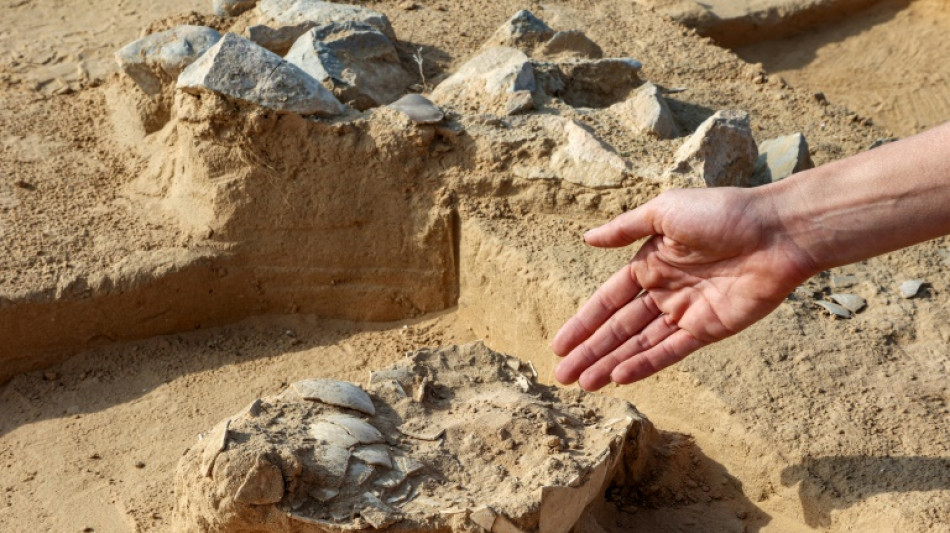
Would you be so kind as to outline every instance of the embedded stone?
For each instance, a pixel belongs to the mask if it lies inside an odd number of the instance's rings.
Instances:
[[[387,106],[406,115],[413,121],[420,124],[435,124],[442,121],[444,117],[443,111],[429,99],[421,95],[414,93],[406,95]]]
[[[385,34],[375,27],[361,22],[331,23],[311,29],[297,39],[284,58],[294,64],[331,89],[340,100],[362,110],[392,102],[403,95],[412,78],[401,64],[394,44]]]
[[[748,114],[741,111],[729,110],[717,112],[701,124],[695,133],[686,140],[676,152],[674,167],[670,170],[670,174],[682,176],[697,185],[716,186],[751,186],[754,167],[758,154],[757,147],[751,131]]]
[[[200,26],[183,25],[169,30],[148,35],[127,45],[116,52],[115,57],[119,66],[146,94],[153,95],[160,93],[165,86],[173,82],[184,69],[221,39],[221,34],[212,28]]]
[[[273,53],[230,32],[180,74],[177,85],[178,89],[188,93],[212,92],[281,112],[329,116],[342,113],[344,109],[334,95],[316,80],[295,66]]]
[[[317,401],[327,404],[352,409],[371,416],[375,414],[375,408],[368,394],[358,386],[348,382],[329,379],[312,379],[295,382],[291,386],[303,399]]]
[[[547,168],[539,168],[535,165],[515,166],[512,170],[522,177],[530,179],[559,179],[592,188],[609,188],[619,186],[629,173],[628,163],[608,145],[598,138],[588,128],[576,121],[556,116],[544,117],[543,128],[560,135],[561,143],[551,154]]]
[[[603,58],[603,52],[600,46],[593,41],[583,32],[579,30],[569,30],[556,32],[549,40],[541,45],[538,50],[538,55],[545,57],[560,57],[569,56],[592,59]]]
[[[812,168],[814,164],[810,156],[809,147],[804,135],[800,133],[789,135],[767,140],[759,144],[758,149],[759,154],[755,167],[755,174],[754,181],[763,184],[778,181],[798,172]]]
[[[609,109],[625,126],[634,131],[663,139],[669,139],[679,136],[679,129],[667,104],[656,85],[646,81],[625,101],[612,105]]]
[[[257,0],[212,0],[212,10],[215,15],[222,16],[236,16],[255,7],[257,3]]]
[[[248,38],[263,47],[280,54],[285,53],[297,39],[311,29],[334,23],[360,23],[374,27],[380,31],[392,41],[396,41],[395,34],[388,18],[383,14],[361,6],[328,2],[316,0],[261,0],[259,7],[263,20],[258,24],[250,26],[247,30]]]
[[[500,27],[496,31],[486,42],[486,47],[495,47],[500,46],[518,48],[528,52],[537,45],[548,41],[555,35],[555,31],[543,21],[528,10],[520,10]]]
[[[258,458],[257,462],[248,473],[243,483],[238,489],[235,495],[235,500],[239,502],[254,505],[265,505],[279,502],[284,496],[284,484],[283,475],[280,468],[262,458]]]
[[[539,87],[546,93],[559,98],[571,106],[602,108],[624,100],[630,96],[631,92],[643,83],[639,76],[642,65],[640,61],[630,58],[606,58],[602,59],[574,59],[560,62],[534,61],[534,67]]]
[[[530,91],[517,91],[508,97],[506,104],[505,113],[510,116],[526,113],[534,109],[535,107],[533,97]]]
[[[503,109],[509,95],[518,91],[535,91],[536,85],[532,64],[524,53],[514,48],[496,47],[484,51],[462,65],[458,71],[438,85],[432,93],[432,99],[439,103],[454,103],[477,108],[481,112],[488,112]]]

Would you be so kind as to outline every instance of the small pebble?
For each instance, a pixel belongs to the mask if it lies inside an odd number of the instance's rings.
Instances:
[[[140,469],[145,468],[146,464],[142,461],[138,460],[140,461],[136,461],[134,464],[135,467]]]
[[[924,280],[917,279],[915,280],[910,280],[903,282],[900,286],[900,296],[907,299],[916,297],[919,293],[921,288],[925,284]]]
[[[48,371],[43,374],[44,379],[47,381],[55,381],[59,376],[56,372]]]

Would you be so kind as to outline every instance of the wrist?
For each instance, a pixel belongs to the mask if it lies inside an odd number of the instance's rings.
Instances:
[[[764,232],[769,240],[769,246],[782,250],[787,259],[802,281],[828,268],[829,253],[824,248],[827,241],[820,226],[816,224],[808,200],[807,186],[814,179],[817,169],[810,169],[778,182],[750,189],[752,201],[764,221]]]

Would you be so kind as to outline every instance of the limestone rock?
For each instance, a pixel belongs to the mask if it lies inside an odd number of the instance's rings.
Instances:
[[[154,95],[160,93],[165,85],[172,83],[184,69],[221,39],[220,33],[209,27],[184,25],[165,31],[149,35],[131,43],[117,51],[115,57],[120,68],[137,83],[146,94]]]
[[[257,0],[212,0],[212,9],[214,14],[220,16],[236,16],[246,11],[254,8],[257,4]]]
[[[549,40],[555,35],[555,31],[543,21],[527,10],[521,10],[514,15],[491,36],[486,43],[485,47],[508,47],[517,48],[528,52],[536,46]]]
[[[717,112],[701,124],[697,130],[675,153],[675,165],[670,173],[686,177],[696,185],[717,186],[749,186],[758,154],[756,144],[752,135],[748,115],[743,111],[728,110]]]
[[[558,179],[596,189],[618,187],[629,174],[629,164],[608,145],[596,137],[588,128],[573,120],[558,116],[539,116],[540,124],[559,142],[547,159],[547,166],[539,166],[537,161],[530,161],[512,166],[513,174],[526,179]],[[524,383],[518,383],[519,387],[524,388]]]
[[[335,115],[343,112],[343,106],[324,86],[304,72],[275,54],[230,32],[180,74],[177,86],[182,91],[196,94],[208,91],[251,103],[280,112],[291,112],[306,115]]]
[[[809,147],[803,134],[796,133],[791,135],[766,140],[759,144],[758,149],[759,154],[755,168],[755,182],[763,184],[778,181],[798,172],[812,168],[814,164],[810,157]]]
[[[643,63],[631,58],[606,58],[590,60],[579,59],[557,62],[534,61],[534,65],[539,85],[546,93],[560,98],[569,105],[580,107],[605,107],[626,99],[634,89],[644,82],[638,77]]]
[[[420,124],[435,124],[443,120],[444,114],[440,108],[427,98],[418,94],[410,93],[387,106],[406,115],[413,121]]]
[[[579,30],[558,31],[537,49],[537,54],[542,57],[551,58],[569,56],[592,59],[603,58],[603,52],[599,45],[594,42],[583,32]]]
[[[585,508],[615,482],[619,488],[643,476],[655,431],[631,405],[619,399],[542,385],[507,364],[508,358],[480,344],[421,350],[409,355],[370,390],[381,409],[364,419],[334,406],[302,399],[295,386],[287,393],[261,400],[257,415],[245,410],[228,419],[234,439],[220,452],[216,443],[200,439],[182,458],[175,479],[177,502],[170,530],[221,533],[240,531],[322,533],[393,528],[403,531],[469,531],[465,516],[486,517],[487,527],[496,532],[534,531],[540,533],[566,533],[576,524]],[[347,447],[317,442],[307,429],[318,425],[335,426],[344,417],[354,418],[379,430],[385,441],[365,446],[356,442]],[[384,386],[393,378],[405,389],[426,378],[443,393],[428,399],[425,410]],[[570,450],[552,450],[542,443],[550,437],[541,426],[575,444]],[[417,433],[441,433],[438,443],[408,438],[396,428],[404,426]],[[209,446],[218,455],[211,477],[202,472],[201,459]],[[529,394],[516,384],[517,377],[533,381]],[[605,423],[594,426],[587,424],[589,410]],[[518,447],[504,446],[501,438],[518,439]]]
[[[501,115],[510,94],[520,91],[534,91],[536,87],[534,73],[531,62],[525,54],[517,49],[506,47],[495,47],[484,51],[462,65],[458,71],[438,85],[432,93],[432,99],[441,104],[451,103],[473,109],[478,113],[493,112]]]
[[[259,23],[248,27],[247,34],[249,39],[278,54],[284,54],[295,41],[310,29],[334,23],[359,23],[374,27],[395,43],[396,37],[390,22],[384,14],[357,5],[341,4],[316,0],[261,0],[259,7],[261,18]]]
[[[296,41],[284,58],[296,65],[332,90],[339,99],[361,110],[390,103],[403,95],[412,78],[401,65],[394,43],[374,26],[357,22],[339,23],[333,22],[310,30]]]
[[[624,101],[610,107],[610,111],[614,113],[623,124],[633,131],[654,136],[661,139],[669,139],[679,136],[679,129],[666,102],[654,84],[646,82],[635,91],[631,97]]]
[[[517,91],[509,96],[506,104],[505,113],[510,116],[525,113],[533,110],[535,106],[532,94],[528,91]]]

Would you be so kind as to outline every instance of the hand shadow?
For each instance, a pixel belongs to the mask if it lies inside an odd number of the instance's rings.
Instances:
[[[950,490],[950,458],[909,456],[904,457],[827,456],[805,459],[799,464],[785,468],[781,474],[783,486],[791,486],[800,482],[799,495],[807,524],[812,527],[831,527],[831,511],[846,509],[879,493],[944,490]]]

